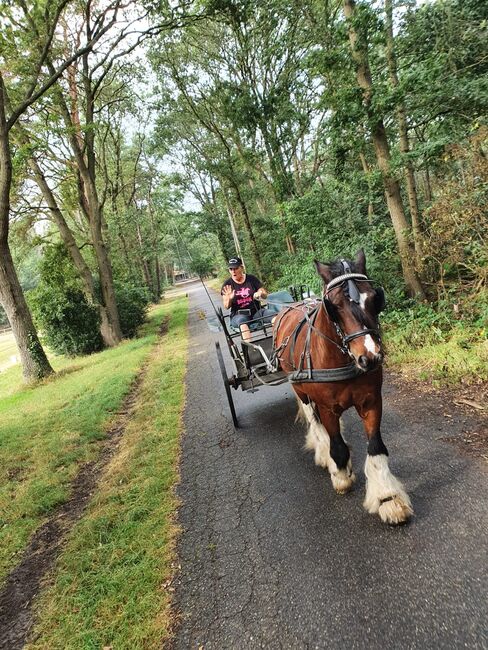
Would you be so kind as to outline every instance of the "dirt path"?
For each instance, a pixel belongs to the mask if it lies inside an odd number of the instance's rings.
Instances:
[[[179,516],[183,532],[178,546],[182,569],[176,589],[176,604],[182,620],[174,642],[175,649],[271,648],[302,649],[323,648],[375,649],[488,648],[488,536],[488,467],[484,459],[463,453],[470,437],[479,437],[485,425],[484,415],[466,405],[455,405],[452,393],[426,393],[389,373],[385,384],[383,430],[392,469],[405,482],[417,514],[407,527],[389,528],[363,510],[365,439],[357,415],[348,411],[344,421],[358,480],[353,492],[340,498],[333,491],[328,477],[303,450],[304,428],[294,422],[296,409],[289,385],[262,389],[252,395],[233,391],[241,429],[233,430],[214,348],[215,335],[201,314],[211,309],[203,290],[196,285],[190,291],[190,355],[179,495],[183,504]]]
[[[20,650],[24,645],[34,624],[32,608],[33,601],[40,590],[43,579],[47,576],[60,552],[67,535],[74,525],[80,518],[103,474],[105,468],[117,451],[119,442],[125,431],[126,425],[132,413],[150,360],[140,370],[134,380],[113,424],[102,443],[98,460],[82,465],[71,486],[71,497],[55,510],[49,518],[35,533],[20,562],[10,573],[0,594],[0,650]],[[167,330],[167,322],[162,323],[159,334],[164,335]]]

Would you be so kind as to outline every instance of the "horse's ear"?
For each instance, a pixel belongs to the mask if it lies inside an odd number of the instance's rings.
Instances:
[[[331,274],[329,266],[317,260],[314,260],[315,265],[318,273],[323,279],[326,284],[330,282],[332,279],[332,274]]]
[[[366,268],[366,259],[365,255],[364,250],[365,249],[361,248],[357,251],[355,262],[358,272],[363,273],[361,274],[367,275]]]

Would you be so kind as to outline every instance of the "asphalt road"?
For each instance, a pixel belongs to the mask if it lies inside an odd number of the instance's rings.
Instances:
[[[351,411],[345,415],[346,435],[353,448],[353,463],[358,479],[352,494],[336,496],[325,471],[315,466],[311,454],[303,451],[304,426],[294,423],[296,408],[290,385],[261,389],[255,394],[233,391],[241,429],[233,430],[213,343],[222,336],[210,331],[212,308],[200,284],[187,285],[191,300],[189,359],[179,495],[182,501],[179,518],[182,530],[179,546],[181,573],[176,588],[176,606],[182,616],[174,646],[179,649],[330,648],[488,648],[487,511],[488,484],[486,463],[461,455],[457,448],[439,438],[455,435],[471,425],[466,414],[432,396],[410,390],[393,378],[387,376],[382,434],[390,451],[390,467],[406,485],[416,513],[410,525],[393,528],[363,510],[365,443],[359,418]]]

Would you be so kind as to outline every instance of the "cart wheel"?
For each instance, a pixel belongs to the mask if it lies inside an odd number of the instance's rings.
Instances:
[[[227,397],[229,406],[231,413],[234,426],[238,429],[238,421],[236,415],[233,399],[231,392],[231,388],[227,374],[223,357],[219,342],[215,342],[217,356]]]

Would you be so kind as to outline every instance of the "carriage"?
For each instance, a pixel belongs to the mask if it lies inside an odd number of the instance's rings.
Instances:
[[[229,377],[225,364],[220,342],[215,342],[217,357],[234,426],[238,428],[238,421],[231,389],[236,390],[240,388],[244,391],[252,393],[262,386],[276,386],[288,381],[288,374],[280,369],[274,356],[272,328],[271,324],[266,322],[264,318],[257,318],[249,322],[252,338],[247,341],[241,340],[241,333],[231,328],[229,314],[224,314],[220,306],[216,311],[217,318],[224,335],[233,366],[233,372]],[[311,292],[303,287],[290,287],[289,291],[283,290],[268,295],[266,302],[269,309],[277,314],[281,309],[287,305],[295,303],[302,297],[306,301],[312,301]]]

